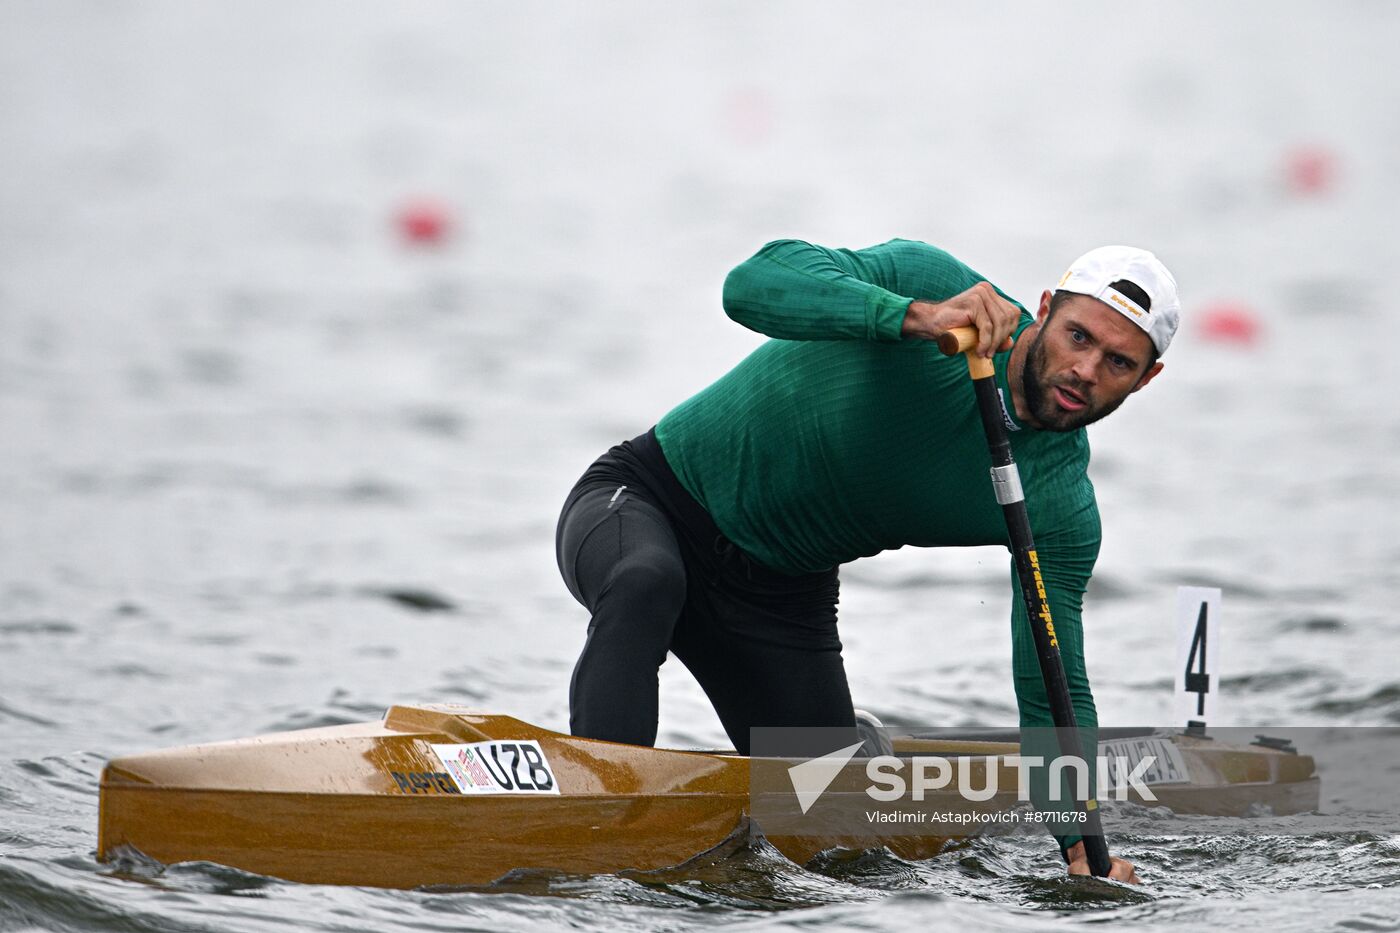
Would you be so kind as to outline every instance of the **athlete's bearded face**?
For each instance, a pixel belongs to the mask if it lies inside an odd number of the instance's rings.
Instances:
[[[1151,345],[1148,335],[1118,312],[1092,297],[1073,295],[1051,313],[1043,301],[1039,329],[1028,351],[1022,377],[1023,399],[1032,422],[1043,429],[1063,432],[1072,431],[1101,419],[1119,407],[1128,395],[1147,384],[1161,368],[1161,363],[1152,362]]]

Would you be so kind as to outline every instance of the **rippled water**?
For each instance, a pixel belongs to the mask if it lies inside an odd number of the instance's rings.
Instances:
[[[1115,836],[1149,883],[1140,890],[1062,878],[1040,839],[989,839],[923,864],[869,852],[797,868],[762,846],[735,846],[672,872],[595,877],[518,875],[489,890],[402,892],[296,886],[216,866],[95,863],[96,778],[108,757],[158,747],[376,717],[396,700],[466,701],[558,728],[585,620],[554,574],[551,530],[563,493],[598,451],[641,430],[756,344],[717,309],[723,273],[767,239],[789,235],[845,246],[905,235],[943,244],[1029,303],[1077,252],[1103,241],[1143,242],[1168,260],[1181,282],[1188,317],[1162,378],[1091,434],[1106,542],[1087,610],[1089,666],[1105,725],[1168,719],[1176,585],[1221,585],[1227,605],[1225,720],[1242,724],[1400,723],[1397,478],[1400,378],[1387,359],[1400,96],[1390,65],[1400,12],[1382,3],[1038,7],[965,4],[461,5],[393,6],[9,2],[0,8],[0,545],[0,929],[153,930],[569,928],[677,929],[723,922],[794,928],[1043,928],[1111,920],[1137,926],[1390,929],[1400,922],[1400,839],[1386,834],[1229,839]],[[843,570],[843,638],[857,701],[889,719],[955,725],[1012,723],[1004,555],[906,550]],[[663,670],[662,742],[709,745],[723,736],[700,691],[671,664]],[[454,210],[455,234],[437,249],[405,246],[391,222],[399,205],[432,195]],[[1262,335],[1250,345],[1209,340],[1203,317],[1228,302],[1255,312]],[[1324,169],[1315,190],[1297,178],[1309,160]]]

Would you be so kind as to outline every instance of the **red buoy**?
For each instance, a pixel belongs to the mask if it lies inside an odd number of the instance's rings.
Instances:
[[[1261,334],[1261,327],[1258,317],[1252,309],[1240,303],[1221,302],[1202,309],[1195,315],[1199,323],[1199,331],[1205,339],[1211,342],[1245,345],[1256,343]]]
[[[724,118],[725,128],[730,138],[743,145],[756,146],[766,142],[772,133],[776,119],[775,107],[771,98],[764,90],[754,87],[744,87],[731,90],[724,100]]]
[[[449,212],[445,205],[435,200],[423,199],[416,199],[405,204],[398,213],[396,220],[401,235],[409,243],[419,245],[435,245],[444,241],[450,232],[452,226]]]
[[[1289,190],[1296,195],[1315,196],[1330,192],[1335,184],[1337,172],[1337,158],[1333,152],[1322,146],[1299,147],[1288,154],[1286,168],[1286,177]]]

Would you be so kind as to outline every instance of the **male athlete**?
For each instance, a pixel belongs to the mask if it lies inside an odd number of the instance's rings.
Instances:
[[[666,414],[651,431],[609,450],[587,470],[566,499],[555,540],[564,582],[593,616],[570,689],[573,734],[641,745],[655,743],[659,668],[670,651],[686,665],[708,695],[736,749],[746,755],[753,726],[853,726],[855,721],[837,633],[838,565],[899,546],[1008,545],[1007,530],[989,476],[989,454],[964,361],[943,356],[933,341],[949,329],[972,324],[979,332],[978,354],[994,360],[1006,424],[1020,473],[1076,718],[1091,748],[1098,723],[1083,660],[1080,606],[1100,545],[1099,515],[1087,470],[1089,447],[1083,427],[1105,416],[1156,376],[1180,315],[1174,278],[1150,252],[1122,246],[1099,247],[1075,261],[1054,290],[1042,293],[1035,317],[953,256],[926,243],[898,240],[862,250],[832,249],[788,239],[771,243],[730,273],[724,285],[723,306],[732,319],[771,338],[719,380]],[[1053,725],[1020,592],[1012,598],[1012,666],[1022,728]],[[1079,835],[1058,837],[1071,874],[1089,873]],[[1111,878],[1137,881],[1131,864],[1115,858]]]

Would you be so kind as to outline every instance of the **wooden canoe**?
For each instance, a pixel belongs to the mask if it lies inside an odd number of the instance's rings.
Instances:
[[[732,754],[637,747],[563,735],[510,717],[448,705],[401,705],[390,708],[383,721],[304,730],[122,757],[109,762],[101,777],[98,855],[105,861],[128,847],[162,863],[204,860],[293,881],[390,887],[486,884],[519,867],[586,873],[669,867],[722,842],[750,817],[751,759]],[[1155,788],[1162,801],[1180,812],[1240,812],[1263,801],[1278,814],[1317,809],[1319,791],[1312,758],[1265,747],[1237,748],[1179,735],[1171,737],[1190,766],[1192,783]],[[865,848],[881,843],[905,858],[930,858],[958,836],[897,834],[875,840],[834,835],[767,835],[780,852],[799,864],[832,847]],[[897,755],[1014,755],[1016,743],[965,739],[896,738]],[[992,805],[1011,807],[1015,799],[997,799]]]

